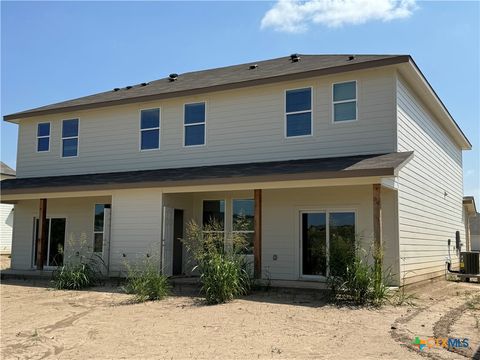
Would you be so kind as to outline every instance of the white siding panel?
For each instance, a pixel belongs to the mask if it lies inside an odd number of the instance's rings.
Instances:
[[[263,190],[262,246],[262,269],[264,278],[288,280],[296,280],[300,278],[300,240],[299,219],[301,210],[344,209],[356,209],[357,221],[357,236],[366,251],[370,251],[373,239],[373,193],[371,184],[366,186],[333,187],[315,188],[267,190]],[[390,269],[392,273],[391,285],[397,285],[399,280],[398,237],[396,222],[396,195],[395,191],[384,189],[382,193],[384,245],[385,263],[385,268]]]
[[[25,119],[20,122],[17,177],[24,177],[106,172],[234,163],[352,155],[395,151],[395,78],[393,70],[387,68],[320,77],[299,81],[281,83],[180,98],[39,117]],[[285,89],[313,86],[313,137],[284,139],[284,103]],[[332,124],[332,82],[356,79],[358,86],[358,122]],[[207,101],[206,146],[189,148],[183,147],[183,106],[186,102]],[[161,106],[161,135],[160,150],[139,152],[139,109]],[[61,119],[80,117],[79,158],[61,158]],[[36,124],[42,121],[51,121],[51,152],[39,153],[35,152]]]
[[[398,77],[397,85],[398,147],[398,151],[414,151],[414,158],[400,170],[398,183],[400,247],[400,255],[402,259],[403,270],[408,272],[406,277],[421,279],[420,275],[438,272],[444,269],[445,258],[448,254],[447,240],[452,238],[452,244],[455,244],[455,232],[460,230],[462,242],[466,242],[462,214],[463,183],[462,164],[462,151],[452,140],[414,93],[402,79]],[[451,253],[454,263],[459,260],[452,246]]]
[[[161,190],[155,189],[147,189],[143,190],[123,190],[115,191],[112,196],[111,230],[110,251],[110,275],[116,276],[120,275],[125,269],[125,264],[128,263],[132,265],[145,260],[150,257],[156,261],[160,258],[161,230],[162,226],[162,194]]]
[[[12,234],[13,224],[14,206],[9,204],[0,204],[0,254],[10,254],[11,250]]]

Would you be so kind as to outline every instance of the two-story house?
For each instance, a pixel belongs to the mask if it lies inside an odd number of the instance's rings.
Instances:
[[[160,267],[168,276],[188,273],[187,256],[181,242],[186,223],[192,219],[201,224],[213,218],[221,222],[224,234],[242,230],[251,242],[245,253],[252,258],[257,277],[279,280],[323,280],[329,273],[330,248],[338,241],[367,248],[384,248],[384,266],[394,273],[393,283],[398,284],[403,273],[411,283],[443,274],[445,257],[450,255],[457,262],[456,232],[464,237],[462,152],[472,146],[409,55],[293,55],[276,59],[170,76],[159,80],[138,84],[5,116],[4,120],[19,124],[17,178],[2,182],[2,201],[15,204],[12,258],[12,269],[46,269],[62,264],[70,240],[84,237],[93,250],[102,255],[112,276],[121,274],[125,261],[133,261],[155,253],[162,254]],[[237,227],[239,218],[249,226]]]

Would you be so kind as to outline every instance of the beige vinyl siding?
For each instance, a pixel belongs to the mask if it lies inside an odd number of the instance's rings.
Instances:
[[[110,197],[86,197],[84,198],[69,198],[49,199],[47,203],[47,218],[66,218],[66,234],[65,251],[67,255],[69,251],[69,241],[74,241],[76,247],[79,246],[80,239],[84,239],[88,247],[93,248],[94,204],[110,203]],[[33,258],[33,246],[34,226],[33,219],[39,217],[39,200],[21,200],[15,206],[15,212],[13,232],[12,251],[12,269],[31,269]]]
[[[111,227],[110,250],[110,275],[115,276],[124,275],[126,261],[132,265],[147,260],[147,253],[153,260],[158,262],[160,255],[161,232],[162,226],[162,193],[160,189],[131,189],[127,190],[119,190],[112,193]]]
[[[9,204],[0,204],[0,254],[10,254],[11,250],[12,237],[13,221],[14,210],[14,206]]]
[[[373,192],[372,185],[365,185],[361,186],[305,188],[293,189],[263,190],[262,243],[262,276],[274,280],[300,280],[300,210],[356,210],[356,233],[361,245],[368,253],[371,249],[373,238]],[[385,188],[382,192],[384,222],[383,220],[385,263],[385,267],[391,269],[393,274],[391,285],[398,285],[398,233],[394,222],[396,205],[396,193]],[[277,259],[273,260],[276,254]]]
[[[337,156],[390,152],[395,149],[395,76],[391,68],[346,73],[342,74],[227,91],[195,96],[112,107],[24,119],[20,121],[17,177],[25,177],[91,173],[219,164]],[[313,137],[285,139],[285,124],[284,111],[285,89],[313,86]],[[357,79],[358,93],[358,122],[332,124],[332,83]],[[206,146],[187,148],[183,146],[184,127],[183,120],[183,105],[187,103],[206,101]],[[161,107],[161,137],[159,150],[139,152],[139,111],[144,108]],[[61,158],[61,119],[80,118],[79,143],[79,156],[75,158]],[[51,137],[50,152],[40,153],[35,152],[35,145],[37,122],[51,121]]]
[[[402,269],[407,272],[407,277],[421,279],[424,275],[436,272],[440,275],[444,268],[445,258],[448,254],[447,240],[452,238],[452,245],[455,245],[455,232],[460,230],[462,242],[465,242],[465,234],[462,216],[463,181],[462,168],[462,151],[433,117],[425,105],[421,103],[403,79],[399,77],[397,83],[398,147],[398,151],[414,151],[414,158],[399,171],[398,181],[400,248],[400,255],[402,259]],[[451,251],[453,262],[459,261],[452,246]]]

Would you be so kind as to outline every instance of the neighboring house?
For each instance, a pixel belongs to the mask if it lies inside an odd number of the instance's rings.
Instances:
[[[463,199],[464,212],[465,234],[465,248],[462,248],[462,250],[467,251],[476,250],[480,250],[480,248],[477,247],[475,233],[477,233],[476,222],[477,211],[475,201],[473,196],[465,196]]]
[[[456,231],[464,240],[462,152],[472,146],[409,55],[294,55],[281,58],[177,75],[5,116],[5,120],[19,125],[17,179],[4,181],[2,200],[16,203],[12,257],[12,269],[30,269],[54,266],[63,263],[63,248],[69,252],[68,239],[86,238],[87,244],[104,257],[111,276],[121,275],[126,261],[134,261],[161,252],[163,272],[169,275],[188,273],[187,257],[181,242],[186,223],[192,219],[201,223],[213,218],[221,222],[224,232],[239,231],[237,221],[242,215],[250,226],[242,229],[252,242],[245,252],[253,259],[256,276],[273,280],[324,280],[328,274],[330,250],[341,242],[351,247],[356,242],[368,250],[373,246],[384,248],[384,266],[393,272],[392,284],[399,284],[402,274],[406,273],[407,281],[414,282],[442,275],[446,256],[450,253],[454,264],[458,264],[458,251],[455,247]]]
[[[14,206],[10,204],[6,204],[2,203],[0,206],[0,254],[10,254],[11,252],[12,234],[13,224]],[[15,178],[15,170],[14,170],[4,163],[0,161],[0,181],[7,179]]]
[[[476,216],[470,218],[470,235],[471,247],[470,249],[474,251],[480,251],[480,213],[476,213]]]
[[[469,239],[469,243],[467,247],[468,250],[480,251],[480,213],[478,213],[475,204],[474,197],[464,197],[464,204],[466,203],[470,208],[468,220],[468,230],[467,238]]]

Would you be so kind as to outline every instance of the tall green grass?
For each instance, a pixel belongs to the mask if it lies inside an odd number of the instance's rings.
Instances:
[[[332,269],[327,281],[331,289],[333,298],[338,301],[345,301],[352,302],[359,305],[370,305],[379,306],[386,302],[388,298],[388,283],[390,276],[388,272],[384,272],[381,266],[383,257],[381,252],[375,252],[373,256],[373,264],[368,255],[363,249],[357,248],[350,251],[332,249],[332,253],[335,257],[331,257],[331,269]]]
[[[187,225],[186,235],[183,241],[186,247],[193,257],[196,264],[192,270],[198,269],[202,286],[201,290],[208,304],[218,304],[227,302],[237,297],[248,293],[251,287],[251,278],[245,256],[241,254],[247,242],[245,238],[242,234],[234,233],[227,236],[227,244],[225,246],[223,228],[213,220],[203,228],[191,220]]]
[[[101,256],[93,252],[91,247],[87,243],[85,234],[82,234],[78,241],[72,236],[68,241],[68,251],[64,257],[64,264],[56,269],[53,273],[52,283],[55,289],[74,290],[78,290],[96,285],[102,279],[102,271],[106,266]]]
[[[123,288],[126,293],[134,295],[135,302],[155,301],[163,299],[169,295],[171,288],[167,277],[160,273],[160,269],[155,261],[149,258],[139,264],[133,265],[126,263],[127,273],[126,282]]]

